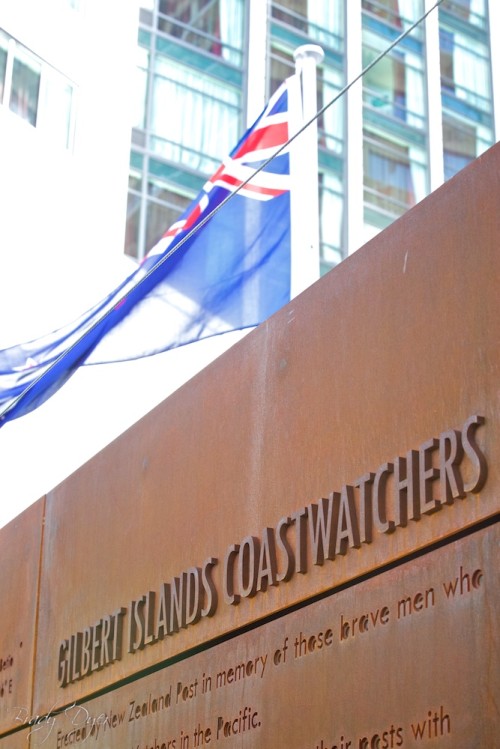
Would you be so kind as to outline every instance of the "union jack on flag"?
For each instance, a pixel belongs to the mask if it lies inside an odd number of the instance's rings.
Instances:
[[[266,201],[290,191],[290,175],[288,151],[286,147],[289,137],[288,106],[288,91],[285,83],[269,101],[262,114],[212,176],[205,184],[201,193],[189,208],[186,213],[165,232],[161,241],[149,252],[148,257],[155,256],[165,250],[180,233],[190,230],[199,220],[220,203],[221,195],[214,195],[211,202],[211,192],[216,186],[233,194],[237,189],[239,195],[253,199]],[[282,147],[283,150],[266,168],[256,173],[256,169],[278,152]]]
[[[168,229],[137,269],[104,299],[74,322],[42,338],[0,351],[0,426],[34,409],[49,397],[82,365],[128,360],[151,355],[215,335],[256,326],[290,300],[290,177],[288,141],[288,84],[286,80],[271,99],[262,113],[178,221]],[[281,148],[280,153],[270,163],[265,162]],[[197,232],[192,229],[204,222]]]

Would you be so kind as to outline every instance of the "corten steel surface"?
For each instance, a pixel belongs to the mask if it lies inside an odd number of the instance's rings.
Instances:
[[[31,738],[29,734],[31,729],[27,726],[25,729],[2,738],[0,735],[0,746],[4,749],[30,749],[30,742]]]
[[[41,547],[44,500],[40,500],[0,530],[1,573],[0,580],[0,733],[17,725],[16,717],[18,713],[15,706],[22,705],[30,713],[33,684],[33,668],[35,641],[36,613],[38,602],[38,584]]]
[[[493,641],[495,625],[500,614],[498,592],[498,525],[477,533],[226,642],[207,651],[77,707],[69,707],[65,713],[39,725],[31,746],[42,749],[72,745],[100,749],[149,748],[191,749],[205,746],[304,749],[358,749],[430,746],[464,749],[497,747],[498,723],[497,702],[500,686],[500,661]]]
[[[34,710],[40,712],[67,704],[136,672],[401,557],[499,511],[499,344],[500,149],[496,147],[308,290],[200,374],[47,496],[46,526],[42,569]],[[196,595],[196,583],[205,591],[201,620],[157,641],[137,630],[137,621],[151,617],[153,630],[166,584],[174,588],[176,576]],[[402,510],[394,527],[393,478],[386,463],[396,466],[420,448],[420,508],[409,507],[407,523]],[[331,549],[317,547],[314,565],[308,520],[329,509],[329,495],[343,502],[342,530]],[[364,528],[360,531],[347,521],[362,513],[360,490],[352,487],[366,476],[364,489],[378,487],[378,502],[366,507]],[[246,577],[246,565],[264,549],[267,574],[255,581]],[[227,583],[226,599],[242,594],[238,606],[227,602],[223,596],[225,560],[234,565],[236,581]],[[444,483],[432,480],[439,438],[443,444]],[[287,566],[283,532],[293,548],[294,571]],[[272,565],[272,541],[278,547],[278,570]],[[439,496],[443,505],[430,514]],[[242,557],[242,581],[236,578]],[[277,583],[262,591],[267,579]],[[302,528],[302,544],[295,539]]]

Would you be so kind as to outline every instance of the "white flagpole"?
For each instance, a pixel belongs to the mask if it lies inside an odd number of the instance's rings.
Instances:
[[[315,119],[293,142],[290,149],[291,205],[291,298],[295,297],[320,277],[318,171],[318,147],[317,124]],[[296,66],[296,74],[291,81],[289,106],[291,135],[295,134],[305,123],[313,119],[317,112],[317,96],[316,67],[324,58],[323,50],[318,45],[308,44],[297,48],[294,54]]]

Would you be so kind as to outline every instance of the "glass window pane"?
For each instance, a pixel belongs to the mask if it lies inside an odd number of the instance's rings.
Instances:
[[[342,259],[341,250],[342,240],[343,208],[342,185],[341,179],[336,175],[325,173],[319,173],[320,236],[321,258],[323,265],[332,267]]]
[[[45,90],[43,116],[43,129],[45,134],[51,141],[64,147],[69,148],[71,144],[71,116],[73,101],[73,88],[66,79],[56,72],[47,68],[45,73],[46,77],[45,82]]]
[[[420,18],[424,14],[423,0],[362,0],[362,5],[363,9],[380,18],[399,29],[406,28]]]
[[[325,45],[337,51],[343,51],[344,25],[344,3],[337,0],[331,0],[328,2],[319,2],[316,0],[308,0],[308,6],[307,13],[309,21],[308,35],[311,40],[320,44]]]
[[[129,187],[127,203],[126,225],[125,236],[125,245],[124,250],[126,254],[137,259],[141,257],[141,251],[139,234],[140,232],[142,195],[141,197],[142,183],[142,173],[141,169],[143,165],[141,157],[136,159],[137,154],[132,151],[131,158],[131,163],[129,175]]]
[[[176,222],[192,200],[193,196],[157,177],[149,175],[147,186],[148,195],[145,203],[141,194],[142,174],[132,167],[129,176],[129,186],[125,246],[125,252],[131,256],[140,259],[151,250],[171,225]],[[141,227],[141,208],[145,210],[146,225]]]
[[[152,140],[154,151],[164,158],[204,172],[210,172],[238,141],[240,92],[207,75],[169,59],[157,57],[153,87],[153,97],[149,127],[154,136]]]
[[[269,88],[268,96],[271,96],[279,87],[285,79],[294,74],[295,70],[295,64],[292,51],[284,49],[282,44],[273,42],[271,45],[271,58]]]
[[[146,247],[145,248],[146,254],[159,241],[165,232],[173,223],[177,221],[183,209],[180,211],[178,206],[162,202],[148,200],[147,207]],[[186,198],[184,209],[191,202]]]
[[[0,104],[3,103],[3,97],[5,85],[5,77],[6,71],[7,59],[8,37],[0,30]]]
[[[136,193],[128,192],[127,209],[126,225],[125,234],[125,246],[124,248],[125,254],[135,258],[139,258],[139,237],[140,215],[141,197]]]
[[[447,116],[443,120],[443,139],[445,179],[449,179],[493,144],[492,129],[471,123],[452,119]]]
[[[137,65],[132,83],[132,101],[133,123],[134,128],[144,129],[146,125],[147,90],[148,84],[148,73],[150,56],[149,51],[141,46],[136,49],[137,59]]]
[[[343,151],[345,97],[341,97],[328,107],[318,119],[318,132],[321,146],[341,156]],[[317,83],[318,87],[318,98],[317,107],[318,111],[334,99],[343,86],[343,73],[331,67],[324,65],[318,69]]]
[[[17,45],[14,62],[12,77],[12,85],[9,105],[11,110],[33,125],[36,125],[41,66],[29,53]]]
[[[175,221],[177,220],[192,200],[192,197],[182,193],[177,190],[174,191],[170,186],[161,180],[150,175],[148,183],[148,195],[158,201],[169,207],[174,213],[174,217],[170,223],[164,227],[165,231]]]
[[[365,74],[363,81],[363,100],[366,105],[378,112],[403,121],[414,127],[423,128],[425,123],[425,96],[422,58],[417,54],[405,51],[394,51],[381,60]],[[377,38],[372,34],[365,32],[364,36],[365,42],[363,49],[363,67],[365,67],[377,57],[383,49],[383,40]]]
[[[442,91],[452,94],[459,100],[463,101],[475,108],[485,111],[491,111],[491,101],[488,53],[486,46],[475,40],[462,34],[456,33],[441,27],[440,32],[441,75]]]
[[[244,6],[243,0],[160,0],[159,4],[158,25],[159,30],[170,36],[176,37],[184,42],[222,58],[236,65],[241,65],[242,61]]]
[[[445,0],[440,7],[441,11],[446,10],[458,18],[467,22],[477,27],[482,28],[486,28],[486,0]]]
[[[384,213],[397,217],[423,198],[427,193],[427,173],[425,167],[425,155],[422,149],[414,146],[393,142],[372,133],[366,133],[364,143],[364,166],[365,178],[364,201]]]
[[[474,129],[465,125],[460,126],[456,123],[443,121],[444,174],[446,180],[450,178],[474,159],[476,155],[476,141]]]
[[[341,53],[343,49],[344,27],[344,4],[342,0],[281,0],[281,2],[272,2],[271,7],[272,19],[278,22],[282,28],[293,30],[295,37],[304,36],[304,43],[316,43]]]
[[[277,20],[281,21],[287,25],[304,32],[308,32],[307,15],[307,0],[282,0],[281,4],[275,1],[272,5],[272,17]]]

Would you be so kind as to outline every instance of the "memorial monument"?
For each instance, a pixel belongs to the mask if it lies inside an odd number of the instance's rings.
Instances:
[[[115,749],[181,749],[245,747],[303,749],[393,749],[397,747],[493,748],[498,745],[500,677],[497,634],[499,614],[498,557],[500,491],[500,286],[500,146],[496,146],[320,280],[166,400],[83,467],[0,531],[2,625],[0,629],[0,749],[88,747]]]

